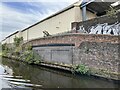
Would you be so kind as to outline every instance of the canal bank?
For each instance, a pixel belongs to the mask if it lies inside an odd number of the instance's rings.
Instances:
[[[75,67],[73,66],[81,65],[81,64],[90,69],[90,73],[93,75],[105,78],[111,79],[120,80],[120,70],[119,65],[120,67],[119,51],[120,47],[119,36],[109,35],[95,35],[89,34],[91,35],[85,34],[66,34],[64,35],[54,36],[32,40],[26,43],[27,44],[29,44],[33,46],[33,51],[39,55],[40,55],[42,60],[49,63],[61,65],[62,63],[63,67],[65,65]]]
[[[112,82],[111,81],[117,84],[119,88],[120,80],[116,79],[109,78],[105,77],[102,77],[97,74],[101,74],[100,73],[103,75],[103,73],[106,74],[105,72],[101,72],[97,71],[100,72],[96,74],[96,76],[94,72],[93,74],[91,70],[90,70],[86,73],[73,71],[73,67],[74,68],[72,65],[70,66],[66,64],[61,64],[61,65],[57,63],[51,63],[45,62],[41,62],[36,64],[34,63],[29,64],[32,66],[36,65],[34,66],[39,67],[43,68],[41,67],[48,69],[50,69],[56,71],[56,70],[61,72],[70,73],[71,75],[84,76],[82,77],[86,76],[85,77],[95,78],[99,80],[99,79],[102,80],[110,82],[108,81]],[[20,59],[13,56],[14,57],[10,56],[12,57],[5,56],[2,56],[4,60],[5,59],[14,60],[20,63],[20,62],[23,63],[28,64],[29,66],[28,62],[26,62],[22,60],[20,60]],[[84,71],[84,68],[83,69]]]
[[[17,87],[15,88],[31,88],[35,90],[45,88],[110,88],[114,89],[119,87],[119,84],[117,84],[113,81],[111,80],[107,81],[109,80],[100,79],[89,76],[80,75],[76,75],[70,74],[65,72],[52,69],[41,67],[39,67],[35,65],[31,65],[24,63],[23,62],[11,59],[3,58],[2,61],[2,66],[6,72],[7,73],[3,75],[3,81],[4,79],[6,83],[14,87],[11,88]],[[1,67],[1,63],[0,65]]]
[[[64,35],[54,36],[32,40],[23,45],[23,51],[18,51],[15,56],[14,53],[9,52],[6,56],[5,54],[4,56],[9,57],[13,59],[17,59],[20,61],[26,62],[39,65],[44,65],[44,66],[57,68],[70,71],[74,73],[75,72],[83,74],[88,74],[103,78],[117,80],[119,81],[120,80],[119,63],[120,65],[119,52],[119,47],[120,45],[119,40],[119,36],[109,35],[97,35],[79,34],[66,34]],[[32,46],[31,50],[27,50],[26,48],[29,48],[29,45]],[[23,53],[18,53],[21,52]]]

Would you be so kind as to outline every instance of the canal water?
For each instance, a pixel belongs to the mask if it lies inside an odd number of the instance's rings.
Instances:
[[[0,61],[1,62],[3,62],[0,65],[0,89],[3,88],[28,88],[36,90],[36,89],[47,88],[117,88],[118,86],[118,84],[114,83],[115,82],[109,80],[109,81],[102,79],[97,78],[89,76],[78,75],[74,75],[70,73],[68,73],[64,71],[62,71],[50,69],[47,68],[34,65],[29,65],[22,62],[17,61],[9,59],[3,58]]]

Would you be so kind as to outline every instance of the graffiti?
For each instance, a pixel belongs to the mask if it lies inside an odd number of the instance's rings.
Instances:
[[[88,31],[89,31],[89,34],[107,34],[116,35],[120,35],[120,23],[116,22],[115,24],[109,25],[107,24],[109,23],[99,24],[95,25],[97,26],[91,26]],[[78,31],[85,31],[85,28],[82,26],[80,26]],[[86,31],[85,33],[87,33]]]
[[[85,29],[83,25],[81,26],[79,26],[79,28],[78,32],[81,33],[87,33],[88,35],[88,33]]]

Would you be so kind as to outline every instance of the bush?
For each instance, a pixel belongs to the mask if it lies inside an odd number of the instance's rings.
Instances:
[[[72,71],[75,72],[82,74],[88,74],[89,70],[90,69],[86,66],[82,64],[81,64],[74,66]]]
[[[26,62],[30,64],[34,64],[32,63],[36,64],[39,64],[41,60],[40,56],[39,56],[34,52],[31,50],[27,51],[29,50],[25,51],[21,54],[20,59],[21,59]]]
[[[2,45],[2,55],[5,56],[9,53],[10,53],[10,48],[8,47],[8,43],[7,45],[6,43]]]
[[[15,36],[14,40],[14,44],[16,47],[20,46],[20,45],[23,41],[23,37],[19,37],[21,38]]]

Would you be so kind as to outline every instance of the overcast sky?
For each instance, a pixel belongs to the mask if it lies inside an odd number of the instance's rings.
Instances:
[[[3,26],[0,29],[0,41],[5,38],[5,37],[18,30],[21,30],[41,20],[42,19],[43,19],[48,16],[60,10],[77,1],[79,0],[3,0],[0,4],[0,26]]]

